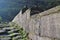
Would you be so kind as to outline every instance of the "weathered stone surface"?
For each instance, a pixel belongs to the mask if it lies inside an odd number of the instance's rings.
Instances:
[[[46,36],[54,38],[60,38],[60,30],[59,32],[60,28],[60,20],[59,22],[60,18],[60,15],[59,17],[60,14],[52,14],[53,15],[48,15],[41,18],[41,36]]]
[[[37,35],[33,37],[33,35],[30,35],[30,38],[31,36],[33,40],[51,40],[50,38],[54,38],[60,39],[60,8],[59,10],[60,6],[56,6],[58,7],[53,8],[38,14],[30,16],[30,9],[26,10],[22,15],[22,12],[20,12],[14,19],[14,20],[12,21],[17,23],[25,29],[25,31],[30,33],[35,35]],[[42,37],[36,37],[38,36],[44,36]],[[45,38],[47,37],[51,37],[49,38]],[[56,9],[56,10],[55,11],[55,9]],[[37,39],[37,38],[38,38],[39,39]]]
[[[38,14],[41,16],[39,17],[44,16],[57,13],[60,11],[60,6],[56,6],[56,7],[50,9],[41,13]]]
[[[21,10],[18,15],[18,16],[15,17],[12,21],[12,22],[16,22],[18,24],[22,26],[22,10]]]
[[[29,26],[30,31],[32,34],[39,35],[39,25],[40,27],[39,23],[40,19],[36,18],[38,19],[33,20],[35,19],[30,19]]]
[[[32,18],[29,23],[29,32],[34,33],[34,29],[35,25],[34,24],[35,22]]]
[[[40,40],[53,40],[51,38],[45,37],[40,37]]]
[[[56,40],[60,40],[60,39],[54,39]]]
[[[56,39],[54,40],[58,40],[60,39]]]
[[[28,19],[25,24],[25,28],[26,32],[30,33],[28,32],[30,31],[29,28],[30,30],[29,25],[30,19]]]
[[[54,40],[52,38],[44,37],[42,37],[35,35],[30,34],[29,37],[30,39],[35,40]]]

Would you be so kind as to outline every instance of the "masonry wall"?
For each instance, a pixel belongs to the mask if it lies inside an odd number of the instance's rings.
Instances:
[[[55,7],[53,8],[38,14],[36,14],[32,16],[30,14],[31,10],[30,12],[30,9],[27,9],[22,15],[22,9],[20,12],[14,19],[12,22],[15,22],[22,27],[23,27],[26,32],[29,33],[29,38],[33,40],[60,40],[60,6]]]

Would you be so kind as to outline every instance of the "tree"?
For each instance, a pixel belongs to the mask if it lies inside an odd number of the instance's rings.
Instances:
[[[2,17],[0,15],[0,24],[2,21]]]

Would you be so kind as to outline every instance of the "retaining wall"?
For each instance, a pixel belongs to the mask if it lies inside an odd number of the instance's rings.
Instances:
[[[18,15],[14,18],[12,22],[15,22],[22,27],[23,27],[26,32],[29,33],[29,38],[33,40],[60,40],[60,6],[56,6],[56,7],[50,9],[41,13],[37,14],[31,16],[30,14],[31,10],[29,9],[27,9],[22,15],[22,10],[20,11]]]

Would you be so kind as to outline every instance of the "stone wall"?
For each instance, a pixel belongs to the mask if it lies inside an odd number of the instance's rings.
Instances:
[[[31,10],[29,9],[27,9],[22,15],[22,9],[20,12],[13,20],[12,22],[15,22],[22,27],[23,27],[26,32],[29,33],[29,38],[33,40],[60,40],[60,6],[57,6],[53,8],[38,14],[36,14],[31,16],[30,14]]]

